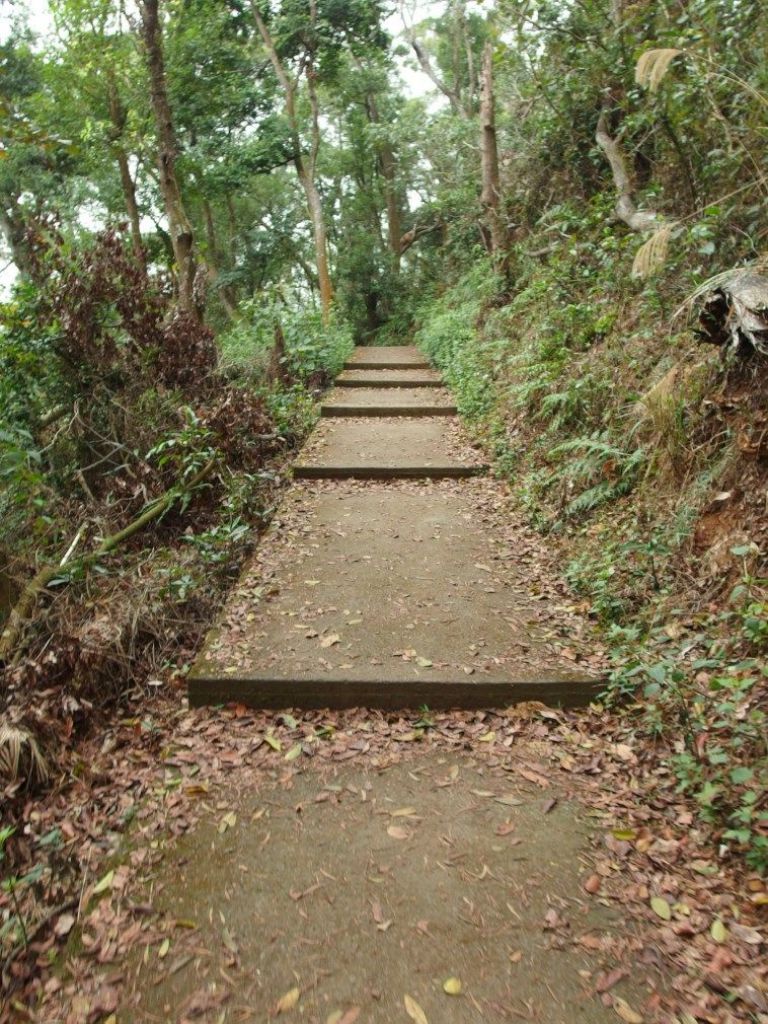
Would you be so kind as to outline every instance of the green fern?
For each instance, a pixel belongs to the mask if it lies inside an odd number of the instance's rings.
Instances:
[[[631,491],[647,458],[646,451],[640,447],[629,452],[619,448],[605,439],[603,435],[594,435],[588,438],[575,438],[555,446],[551,451],[551,456],[557,459],[565,455],[577,455],[552,474],[551,480],[567,480],[571,488],[580,488],[579,492],[566,503],[565,514],[572,515],[588,512]]]

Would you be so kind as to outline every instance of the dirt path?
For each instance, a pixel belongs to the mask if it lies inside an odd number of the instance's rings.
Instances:
[[[530,1020],[556,1024],[616,1022],[615,1010],[592,998],[593,986],[611,970],[599,950],[620,941],[621,916],[587,896],[582,886],[591,871],[584,813],[555,789],[538,787],[511,770],[513,761],[489,767],[486,758],[465,752],[434,749],[405,756],[390,765],[311,766],[294,778],[270,781],[227,801],[170,850],[154,883],[154,903],[167,920],[185,923],[171,932],[173,948],[160,960],[154,947],[147,960],[137,951],[124,1007],[130,1019],[176,1021],[199,1014],[214,1021],[258,1021],[278,1013],[314,1024],[357,1020],[380,1024],[408,1020],[407,997],[417,1002],[430,1022]],[[647,992],[622,976],[612,996],[640,1006]]]
[[[296,482],[199,660],[189,688],[195,701],[229,702],[227,707],[188,709],[174,692],[137,695],[137,716],[117,723],[83,763],[81,795],[77,780],[34,813],[37,835],[60,834],[78,871],[78,897],[59,910],[31,944],[13,1003],[0,1008],[0,1022],[33,1021],[37,1024],[260,1024],[274,1018],[318,1024],[448,1024],[519,1021],[547,1024],[719,1024],[768,1022],[768,986],[763,933],[753,924],[762,881],[743,889],[710,847],[646,744],[635,737],[631,720],[593,707],[574,714],[520,698],[585,702],[606,662],[591,627],[567,593],[545,546],[512,516],[502,484],[470,475],[482,467],[451,416],[417,417],[324,418],[299,464],[329,469],[331,480]],[[414,402],[403,380],[445,400],[413,349],[357,353],[347,373],[355,391],[386,385]],[[461,702],[476,710],[438,710]]]
[[[431,373],[416,348],[358,349],[347,364],[356,386],[339,385],[321,404],[324,417],[297,461],[300,477],[326,477],[327,481],[301,479],[293,487],[192,673],[189,695],[196,705],[235,700],[256,707],[342,708],[359,706],[389,708],[501,707],[519,699],[583,705],[598,692],[601,663],[593,630],[554,583],[540,543],[509,526],[515,520],[503,484],[477,477],[484,467],[464,436],[447,393],[429,383],[418,387],[382,386],[380,374]]]

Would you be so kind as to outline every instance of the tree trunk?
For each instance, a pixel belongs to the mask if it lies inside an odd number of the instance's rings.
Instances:
[[[323,322],[327,324],[330,318],[333,297],[333,293],[327,251],[327,236],[324,216],[320,195],[313,177],[303,168],[299,173],[301,182],[305,192],[314,237],[317,273],[320,295],[320,300]]]
[[[129,220],[133,251],[142,268],[146,263],[140,228],[140,213],[137,202],[135,182],[131,174],[128,156],[122,144],[127,118],[127,113],[120,99],[114,75],[110,70],[108,74],[109,109],[112,126],[110,137],[119,170],[124,203]]]
[[[4,204],[0,204],[0,229],[10,252],[11,259],[22,279],[36,281],[37,270],[29,248],[28,233],[29,227],[21,210],[15,199],[13,205],[14,209],[10,209]]]
[[[495,264],[503,270],[507,262],[507,233],[501,208],[501,194],[497,137],[495,121],[495,104],[493,78],[493,46],[489,40],[483,50],[480,99],[481,143],[481,166],[482,184],[481,201],[484,211],[488,234],[488,247]]]
[[[220,275],[221,263],[212,211],[209,200],[203,198],[202,207],[206,238],[206,254],[212,283],[216,283]],[[236,315],[237,298],[231,285],[218,285],[216,290],[229,317],[233,319]]]
[[[633,184],[620,144],[608,133],[608,111],[604,106],[599,115],[595,139],[609,163],[617,193],[615,209],[617,215],[631,230],[641,232],[660,228],[664,220],[654,211],[639,211],[635,205]]]
[[[290,125],[294,152],[293,160],[299,180],[304,190],[315,244],[316,260],[323,322],[327,324],[330,319],[333,295],[328,256],[327,233],[320,194],[315,181],[316,165],[320,142],[319,109],[314,80],[314,71],[311,53],[307,58],[304,68],[312,114],[311,149],[307,159],[303,156],[296,107],[297,81],[291,77],[280,59],[276,45],[255,3],[252,3],[252,10],[255,22],[278,80],[284,91],[286,114]],[[310,20],[313,26],[317,15],[314,0],[310,0]]]
[[[116,157],[119,169],[124,200],[129,220],[133,250],[137,260],[141,265],[145,267],[145,254],[141,237],[140,222],[140,214],[136,198],[135,183],[130,171],[127,153],[120,146],[116,150]]]
[[[757,269],[737,269],[729,276],[720,280],[717,286],[706,294],[700,314],[697,335],[702,342],[730,348],[738,355],[750,354],[755,351],[768,356],[768,276],[761,267]]]
[[[322,318],[325,324],[329,324],[332,308],[333,294],[328,255],[327,232],[321,198],[316,182],[316,168],[320,142],[319,105],[315,85],[315,72],[311,60],[305,72],[312,116],[311,133],[311,146],[309,159],[305,161],[299,152],[297,168],[304,187],[313,228],[320,293],[320,299]],[[317,17],[313,5],[313,17]]]
[[[381,141],[376,144],[378,168],[384,183],[384,187],[388,232],[388,246],[392,255],[395,268],[398,272],[400,266],[402,229],[401,212],[396,180],[396,160],[392,147],[388,141]],[[380,117],[374,94],[369,94],[366,100],[366,104],[369,121],[380,126]]]
[[[172,242],[176,267],[179,309],[199,319],[199,313],[194,302],[194,287],[196,271],[196,261],[193,231],[185,210],[176,170],[178,147],[168,95],[162,43],[162,31],[159,19],[159,0],[142,0],[141,9],[148,69],[150,78],[150,98],[156,125],[158,144],[157,157],[161,188]]]

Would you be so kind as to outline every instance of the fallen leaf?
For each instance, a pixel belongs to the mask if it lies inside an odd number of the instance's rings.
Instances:
[[[300,997],[300,988],[294,987],[283,995],[278,1001],[275,1007],[275,1011],[276,1015],[288,1012],[296,1006]]]
[[[167,955],[170,949],[170,939],[166,937],[160,945],[158,949],[158,957],[163,960]]]
[[[750,945],[759,945],[763,940],[762,934],[757,929],[734,922],[730,929],[735,938]]]
[[[585,891],[593,895],[599,893],[601,886],[601,879],[599,875],[593,874],[585,881],[583,887]]]
[[[361,1011],[361,1007],[351,1007],[344,1015],[339,1022],[339,1024],[354,1024],[360,1015]]]
[[[390,837],[400,840],[404,840],[410,838],[410,831],[400,826],[392,825],[388,827],[387,832]]]
[[[633,841],[636,837],[636,831],[633,829],[616,829],[611,832],[614,838],[621,841]]]
[[[59,938],[62,938],[69,934],[75,922],[75,916],[70,913],[65,913],[60,915],[56,923],[54,930],[55,935]]]
[[[218,830],[219,834],[223,834],[230,828],[234,828],[237,820],[237,816],[234,812],[230,812],[225,814],[219,823]]]
[[[642,1016],[635,1011],[625,1000],[619,997],[614,997],[613,1007],[617,1015],[627,1024],[644,1024],[644,1020]]]
[[[298,758],[301,754],[303,749],[301,743],[296,743],[287,753],[284,758],[285,761],[292,761]]]
[[[418,665],[423,668],[429,668],[433,666],[433,662],[425,657],[418,656],[415,660]]]
[[[336,644],[340,643],[340,636],[336,633],[325,636],[321,641],[320,647],[327,649]]]
[[[409,1017],[417,1024],[428,1024],[428,1020],[424,1011],[420,1005],[411,997],[407,993],[404,996],[404,1005]]]
[[[449,995],[456,996],[462,993],[462,984],[459,978],[451,976],[443,984],[443,990]]]
[[[264,737],[265,742],[274,750],[278,752],[282,751],[282,745],[279,739],[274,736],[270,731]]]
[[[606,973],[599,975],[595,985],[596,992],[601,993],[607,992],[622,980],[628,976],[628,970],[621,968],[616,968]]]
[[[668,902],[662,897],[652,897],[650,901],[651,908],[657,916],[666,921],[671,920],[672,914],[671,908]]]
[[[93,892],[95,894],[100,894],[111,889],[115,874],[115,870],[109,870],[103,877],[94,887]]]
[[[728,936],[728,931],[723,921],[719,918],[712,922],[710,930],[711,937],[716,943],[721,944],[727,940]]]

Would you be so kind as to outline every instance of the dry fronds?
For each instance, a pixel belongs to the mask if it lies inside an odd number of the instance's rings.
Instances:
[[[670,65],[674,58],[685,51],[675,48],[654,48],[644,52],[637,61],[635,72],[635,79],[638,85],[648,88],[651,93],[656,92]]]
[[[633,261],[632,276],[637,278],[646,279],[661,268],[666,260],[670,236],[675,224],[664,224],[649,237],[638,250]]]
[[[26,777],[27,783],[37,782],[42,783],[46,782],[49,776],[49,770],[35,738],[26,728],[0,721],[0,775],[5,776],[9,782],[15,782],[22,774]]]

